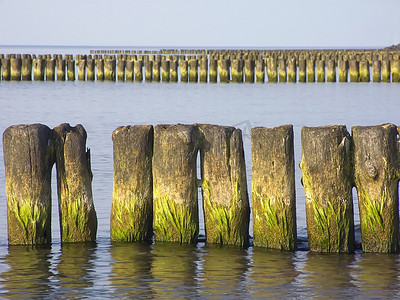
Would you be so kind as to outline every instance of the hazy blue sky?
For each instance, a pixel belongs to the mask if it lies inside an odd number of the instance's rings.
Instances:
[[[0,0],[1,24],[0,45],[53,45],[158,46],[247,47],[364,47],[385,46],[400,43],[400,0],[277,0],[273,1],[265,0],[232,1],[218,0],[148,0],[132,1],[116,0],[110,1],[98,0],[94,1],[76,0],[61,1],[47,0]]]

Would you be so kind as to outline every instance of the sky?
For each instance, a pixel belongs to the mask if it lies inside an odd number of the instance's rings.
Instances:
[[[110,1],[98,0],[70,0],[66,1],[52,0],[0,0],[0,8],[2,29],[0,33],[0,45],[106,46],[199,47],[285,48],[292,47],[306,48],[353,47],[382,47],[400,43],[400,0],[246,0],[195,0],[114,0]]]

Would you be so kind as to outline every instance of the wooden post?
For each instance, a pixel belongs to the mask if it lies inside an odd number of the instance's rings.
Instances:
[[[66,69],[65,60],[61,58],[62,59],[58,59],[56,63],[57,71],[57,81],[65,81],[66,77]]]
[[[178,82],[178,60],[173,59],[173,60],[170,61],[170,81],[175,83]]]
[[[335,60],[328,60],[326,64],[327,82],[336,82],[336,64]]]
[[[44,81],[45,75],[45,60],[41,58],[35,58],[37,59],[33,59],[34,76],[34,80],[37,81]]]
[[[153,61],[153,81],[158,82],[162,81],[161,80],[161,71],[160,73],[161,66],[161,62],[159,61]]]
[[[145,66],[145,81],[147,82],[151,82],[153,79],[153,61],[151,60],[147,60],[149,61],[145,61],[144,68]]]
[[[67,80],[70,81],[75,81],[75,61],[73,59],[69,59],[66,61],[67,67]]]
[[[279,126],[281,127],[270,128],[256,127],[251,130],[252,174],[252,201],[253,223],[253,242],[255,246],[291,251],[297,250],[296,213],[295,184],[294,157],[294,150],[293,125]]]
[[[55,81],[56,73],[56,60],[54,59],[47,59],[46,64],[46,81]]]
[[[391,60],[390,65],[391,72],[392,82],[400,82],[400,59],[398,58]]]
[[[199,226],[197,172],[196,163],[198,148],[196,137],[196,128],[192,125],[179,125],[158,125],[154,127],[153,181],[153,188],[154,198],[153,202],[154,232],[156,241],[171,241],[183,243],[193,243],[197,242]]]
[[[5,81],[10,81],[11,79],[11,65],[10,58],[3,58],[1,59],[2,63],[2,80]]]
[[[52,130],[46,126],[41,124],[33,124],[31,125],[18,125],[12,126],[6,129],[3,134],[3,139],[4,159],[6,178],[7,208],[8,230],[8,241],[10,245],[47,244],[51,244],[51,172],[54,161],[54,147],[52,139]]]
[[[125,67],[126,69],[126,60],[119,58],[117,61],[117,68],[118,76],[117,74],[118,81],[124,82],[125,80],[125,76],[126,72]]]
[[[255,61],[252,59],[246,59],[245,61],[244,59],[244,64],[245,82],[248,83],[254,83],[255,81],[254,75],[255,65]]]
[[[116,79],[116,61],[114,57],[106,57],[104,61],[104,80],[107,81],[115,81]]]
[[[127,126],[119,127],[112,133],[113,147],[114,175],[113,180],[113,199],[111,211],[111,221],[110,225],[111,233],[111,241],[124,241],[128,242],[139,241],[151,241],[153,234],[153,191],[152,168],[153,136],[153,127],[150,125],[139,125],[137,126]]]
[[[170,80],[170,61],[169,61],[165,59],[161,61],[162,75],[162,81],[165,82],[169,82]]]
[[[210,83],[217,83],[218,73],[218,63],[216,59],[210,59],[209,74],[209,79]]]
[[[86,79],[86,74],[87,62],[86,57],[81,57],[81,58],[78,62],[78,80],[81,81],[85,81]]]
[[[347,59],[340,59],[342,60],[338,60],[338,70],[339,82],[347,82],[348,80],[348,75],[349,63]]]
[[[22,60],[22,80],[25,81],[31,81],[32,79],[32,60],[31,55],[24,55],[23,59]]]
[[[280,83],[284,83],[287,82],[287,72],[286,67],[287,69],[286,63],[286,59],[284,58],[280,58],[278,59],[278,63],[279,81]]]
[[[379,60],[373,60],[372,65],[372,74],[373,82],[381,82],[381,61]]]
[[[359,63],[358,61],[353,59],[349,61],[349,68],[350,78],[350,82],[359,82]]]
[[[97,81],[104,81],[104,59],[101,58],[97,60]]]
[[[296,61],[295,57],[289,57],[287,61],[287,70],[288,82],[293,83],[295,83],[297,79],[297,68]]]
[[[96,240],[97,226],[97,219],[93,201],[92,190],[92,176],[90,158],[90,150],[86,148],[87,133],[81,124],[73,127],[65,123],[54,128],[54,132],[56,148],[57,183],[58,189],[59,208],[61,237],[62,243],[77,242],[92,242]]]
[[[389,83],[390,81],[390,61],[387,59],[383,59],[381,64],[382,72],[382,82],[386,82]]]
[[[298,82],[306,83],[306,60],[304,58],[300,58],[302,59],[299,59],[299,75]]]
[[[184,83],[188,82],[188,61],[184,58],[182,57],[180,60],[179,64],[180,66],[181,82]]]
[[[246,247],[249,245],[249,225],[250,211],[247,191],[246,172],[243,146],[241,130],[231,127],[203,124],[198,126],[200,131],[200,136],[202,141],[201,152],[202,188],[204,208],[206,235],[206,239],[208,243],[228,244]]]
[[[207,83],[208,81],[208,59],[205,57],[203,57],[200,61],[200,83]]]
[[[277,63],[275,58],[273,57],[267,57],[266,60],[267,71],[268,83],[276,83],[278,80],[277,67]]]
[[[87,59],[87,81],[94,81],[95,79],[95,60],[90,57],[90,58]]]
[[[336,125],[334,126],[312,127],[303,127],[301,132],[302,150],[302,159],[300,165],[302,172],[302,181],[305,193],[308,238],[310,251],[321,252],[354,252],[354,228],[352,195],[353,175],[351,138],[344,125]]]
[[[218,62],[218,66],[219,82],[222,83],[229,83],[230,79],[230,61],[227,59],[220,59]]]
[[[317,60],[317,82],[325,82],[325,61],[323,60]]]
[[[361,60],[359,63],[359,81],[362,82],[370,82],[370,78],[369,61],[367,60]]]
[[[189,82],[193,83],[197,83],[198,81],[198,60],[195,58],[194,58],[190,60],[190,65],[189,78]]]
[[[241,60],[236,59],[231,61],[231,66],[232,82],[235,83],[243,83],[243,69],[242,60]]]
[[[137,60],[136,62],[135,60],[134,66],[135,78],[135,82],[142,82],[143,80],[143,60]]]
[[[352,135],[354,142],[355,184],[358,193],[361,229],[362,247],[364,252],[375,252],[394,253],[399,251],[399,209],[398,196],[399,166],[399,141],[397,127],[391,123],[378,126],[356,126],[352,127]]]
[[[11,80],[14,81],[21,81],[21,77],[22,59],[20,58],[12,58],[10,59],[11,69]]]
[[[307,82],[315,82],[315,62],[314,58],[310,58],[306,60],[307,70]]]
[[[256,60],[255,66],[256,68],[256,82],[259,83],[265,83],[265,64],[264,60],[260,58],[261,59]]]

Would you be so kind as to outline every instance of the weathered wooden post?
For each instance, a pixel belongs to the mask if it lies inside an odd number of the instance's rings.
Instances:
[[[143,80],[143,60],[139,59],[140,60],[135,61],[134,66],[135,78],[135,82],[142,82]]]
[[[54,151],[52,130],[46,126],[41,124],[33,124],[31,125],[15,125],[6,129],[3,134],[3,139],[4,159],[6,178],[7,208],[8,230],[8,241],[10,245],[23,244],[51,244],[51,172],[54,161]]]
[[[326,81],[329,82],[336,82],[336,64],[335,60],[328,60],[326,63],[326,71],[327,75]]]
[[[144,65],[145,69],[145,81],[147,82],[151,82],[153,79],[153,61],[151,60],[147,60]]]
[[[377,252],[394,253],[399,251],[399,213],[398,192],[399,170],[399,141],[397,127],[391,123],[378,126],[356,126],[352,127],[352,135],[354,143],[355,183],[358,195],[360,216],[362,247],[364,252]]]
[[[66,69],[65,60],[61,58],[62,59],[57,59],[56,65],[57,71],[57,81],[65,81],[66,77]]]
[[[196,127],[192,125],[179,125],[158,125],[154,127],[153,181],[153,222],[155,237],[155,241],[173,241],[183,243],[194,243],[197,241],[199,226],[197,172],[196,163],[198,148],[196,137]]]
[[[198,60],[196,58],[192,58],[190,61],[189,81],[189,82],[193,83],[197,83],[198,81]]]
[[[244,61],[244,68],[245,82],[248,83],[254,83],[255,81],[254,75],[255,71],[255,61],[252,59],[247,59],[245,60]]]
[[[344,125],[333,125],[335,126],[311,127],[303,127],[301,132],[302,150],[302,159],[300,165],[302,172],[302,181],[305,191],[307,226],[309,245],[310,251],[321,252],[354,252],[354,231],[352,195],[353,177],[352,154],[352,144],[350,136]]]
[[[307,82],[315,82],[315,59],[312,57],[311,57],[306,60],[307,74]]]
[[[87,133],[81,124],[73,127],[65,123],[54,128],[56,156],[57,180],[60,222],[61,239],[63,243],[74,242],[88,242],[96,240],[97,226],[97,219],[93,201],[92,190],[92,176],[90,158],[90,150],[86,148]]]
[[[46,62],[46,81],[55,81],[56,73],[56,60],[54,59],[47,59]]]
[[[391,71],[392,82],[400,82],[400,60],[397,56],[397,58],[392,59],[390,63],[390,67]]]
[[[85,81],[86,79],[86,77],[87,61],[86,57],[81,57],[78,62],[78,81]]]
[[[104,61],[104,80],[107,81],[115,81],[116,79],[116,61],[114,57],[106,57]]]
[[[11,79],[11,65],[10,58],[3,58],[1,59],[2,69],[2,80],[5,81],[10,81]]]
[[[175,83],[178,82],[178,60],[173,59],[173,60],[170,61],[170,81]]]
[[[241,130],[230,127],[220,126],[205,124],[198,125],[202,142],[201,151],[202,187],[206,234],[206,240],[211,243],[228,244],[246,247],[249,245],[249,226],[250,210],[247,190],[246,173],[244,154]]]
[[[305,83],[306,81],[306,60],[304,58],[300,58],[298,63],[299,65],[299,72],[298,70],[299,75],[298,82]]]
[[[347,59],[342,59],[338,60],[338,70],[339,82],[347,82],[348,75],[349,63]]]
[[[359,82],[359,62],[357,60],[353,59],[354,60],[350,60],[349,63],[350,82]]]
[[[287,70],[286,59],[281,57],[281,58],[278,59],[278,65],[279,81],[280,83],[284,83],[287,82]]]
[[[22,59],[22,80],[25,81],[31,81],[32,79],[32,60],[31,55],[24,55]]]
[[[67,80],[70,81],[75,81],[75,60],[71,59],[69,59],[66,61],[67,67]]]
[[[379,60],[373,60],[372,65],[372,76],[373,82],[381,82],[381,61]]]
[[[110,224],[111,234],[111,241],[125,241],[129,242],[138,241],[151,241],[153,234],[153,191],[152,168],[153,138],[153,127],[150,125],[139,125],[137,126],[127,126],[119,127],[112,133],[113,147],[114,175],[113,180],[113,199],[111,211],[111,220]]]
[[[218,79],[218,61],[215,59],[211,58],[209,62],[209,82],[212,83],[217,83]]]
[[[293,83],[295,83],[297,79],[297,68],[296,61],[295,57],[289,57],[287,60],[287,72],[288,82]]]
[[[383,59],[381,63],[382,73],[382,82],[390,82],[390,61],[387,59]]]
[[[188,61],[183,57],[182,56],[179,62],[180,70],[180,79],[182,83],[184,83],[188,82],[189,79],[188,74]]]
[[[90,57],[90,58],[87,59],[87,81],[94,81],[95,79],[95,60]]]
[[[170,61],[169,61],[165,59],[161,61],[162,77],[162,81],[165,82],[169,82],[170,80]]]
[[[153,76],[153,81],[158,82],[162,81],[161,80],[161,71],[160,73],[161,66],[161,62],[159,61],[153,61],[153,72],[152,70]]]
[[[44,81],[45,75],[45,60],[40,57],[38,58],[34,58],[33,60],[34,76],[34,80],[37,81]]]
[[[230,60],[223,58],[218,61],[218,66],[219,82],[222,83],[229,83],[231,75],[230,72]]]
[[[276,83],[278,80],[277,66],[277,62],[275,58],[273,57],[267,57],[266,60],[267,71],[268,83]]]
[[[125,80],[125,76],[126,72],[125,67],[126,69],[126,60],[125,60],[120,57],[117,61],[117,70],[118,76],[117,74],[118,81],[124,82]]]
[[[235,59],[231,61],[231,66],[232,82],[235,83],[242,83],[243,81],[243,69],[242,60]]]
[[[105,59],[102,58],[98,59],[96,65],[97,63],[97,81],[104,81],[104,60]]]
[[[359,81],[362,82],[370,82],[370,78],[369,61],[367,60],[361,60],[359,63]]]
[[[203,57],[200,61],[200,83],[207,83],[208,81],[208,59],[205,57]]]
[[[317,71],[317,82],[325,82],[325,61],[323,60],[317,60],[317,65],[316,63]]]
[[[11,75],[11,80],[14,81],[21,81],[21,77],[22,59],[19,57],[11,57],[13,58],[10,58],[11,69],[10,67]]]
[[[257,59],[255,63],[256,71],[256,82],[259,83],[265,83],[265,64],[264,60],[260,58],[261,59]]]
[[[294,150],[293,125],[279,126],[281,127],[270,128],[256,127],[251,130],[252,174],[252,201],[253,223],[253,240],[254,246],[258,246],[283,250],[292,251],[296,250],[297,246],[295,185],[294,156]]]

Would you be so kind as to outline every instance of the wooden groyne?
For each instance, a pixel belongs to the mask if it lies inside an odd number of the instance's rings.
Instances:
[[[250,202],[248,195],[243,143],[241,130],[233,127],[205,124],[140,125],[118,127],[112,134],[114,149],[114,183],[111,216],[111,241],[116,242],[135,242],[168,241],[183,243],[197,243],[199,235],[199,189],[201,189],[204,213],[205,237],[207,243],[245,247],[249,245]],[[315,252],[352,253],[355,249],[354,218],[352,188],[357,188],[363,252],[399,253],[399,219],[398,186],[400,171],[398,127],[391,123],[375,126],[354,126],[350,134],[344,125],[313,127],[303,127],[301,132],[302,154],[300,165],[304,189],[309,249]],[[86,132],[80,124],[75,127],[63,124],[51,130],[44,124],[10,126],[3,134],[8,216],[9,244],[45,244],[51,241],[50,208],[50,175],[52,166],[56,162],[62,242],[95,241],[97,222],[91,190],[90,152],[85,148]],[[252,169],[252,188],[253,246],[290,251],[297,250],[296,206],[294,164],[294,137],[292,124],[272,128],[258,127],[251,129]]]
[[[160,49],[162,50],[93,51],[89,54],[75,55],[45,54],[41,55],[19,54],[0,54],[0,81],[66,81],[94,81],[153,82],[229,83],[227,82],[239,83],[334,82],[400,82],[400,50],[378,49],[362,50],[192,50]]]

